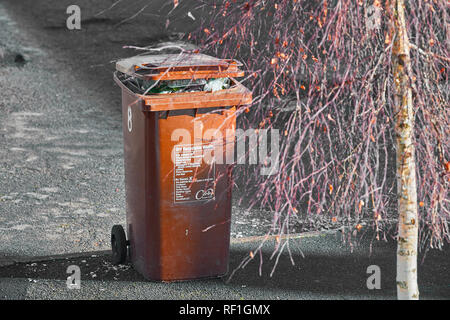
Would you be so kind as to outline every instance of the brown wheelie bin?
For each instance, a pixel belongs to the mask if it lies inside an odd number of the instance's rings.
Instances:
[[[220,59],[197,53],[180,53],[182,54],[143,55],[117,61],[114,79],[122,89],[122,100],[127,230],[128,241],[121,225],[113,226],[111,237],[114,263],[123,263],[128,255],[134,268],[147,279],[168,281],[220,276],[227,273],[229,252],[232,182],[230,161],[233,157],[236,121],[235,111],[241,106],[251,104],[252,93],[234,78],[245,75],[239,68],[241,64],[234,60]],[[215,90],[188,90],[200,86],[212,79],[228,79],[228,87]],[[164,83],[178,83],[187,84],[183,90],[155,93],[153,89]],[[138,85],[143,83],[150,85],[146,91]]]

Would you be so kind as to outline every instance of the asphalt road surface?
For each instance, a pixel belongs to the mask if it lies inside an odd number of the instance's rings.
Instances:
[[[243,268],[239,268],[243,260],[260,245],[260,241],[232,241],[230,256],[230,273],[223,278],[164,283],[147,281],[128,264],[114,266],[110,264],[109,252],[97,252],[74,257],[58,257],[51,259],[42,259],[14,264],[0,268],[0,299],[235,299],[239,300],[264,299],[270,300],[305,299],[396,299],[395,270],[395,242],[372,242],[374,237],[357,235],[352,241],[353,247],[344,242],[341,232],[323,232],[290,239],[291,258],[285,250],[276,263],[277,258],[270,259],[274,249],[275,240],[268,241],[263,247],[262,255],[257,254],[252,261]],[[449,263],[450,257],[450,249],[443,252],[431,251],[418,269],[421,299],[450,299]],[[78,265],[81,271],[81,288],[69,290],[66,285],[67,269],[71,265]],[[371,274],[366,271],[371,264],[380,267],[381,288],[369,290],[366,281]],[[276,264],[276,269],[271,277],[272,270]],[[368,249],[372,243],[372,250]]]
[[[181,37],[195,28],[202,10],[184,0],[173,14],[167,15],[171,8],[166,1],[154,1],[140,13],[148,1],[133,1],[121,2],[106,12],[115,1],[25,1],[2,1],[0,9],[0,87],[2,91],[0,126],[0,177],[2,181],[0,188],[0,222],[1,238],[0,257],[30,256],[109,249],[109,233],[112,225],[125,222],[122,131],[121,124],[121,92],[112,79],[116,60],[137,54],[135,50],[123,49],[124,45],[144,46],[177,41]],[[232,238],[266,234],[271,226],[272,213],[259,210],[245,210],[233,205]],[[81,30],[68,30],[66,26],[67,6],[77,4],[81,9]],[[293,226],[291,232],[308,231],[308,226]],[[324,229],[335,227],[328,220],[321,223]],[[188,12],[197,17],[195,21],[187,15]]]
[[[193,25],[193,20],[185,15],[172,18],[173,22],[166,29],[166,18],[161,20],[160,13],[169,9],[160,5],[166,1],[152,2],[152,6],[128,22],[121,23],[137,12],[146,1],[126,2],[96,17],[96,13],[110,7],[113,1],[76,1],[81,8],[81,30],[70,31],[66,27],[66,8],[72,1],[2,1],[0,8],[0,87],[1,91],[0,144],[0,240],[0,258],[7,258],[109,249],[109,233],[112,225],[125,222],[125,211],[121,109],[121,92],[112,79],[116,59],[135,55],[137,51],[121,48],[125,45],[146,46],[162,42],[175,41]],[[240,210],[235,206],[233,210],[232,237],[238,237],[265,234],[270,226],[271,213]],[[193,7],[191,13],[198,15]]]

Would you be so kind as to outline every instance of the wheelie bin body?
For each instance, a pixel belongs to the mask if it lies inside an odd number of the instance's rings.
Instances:
[[[129,243],[129,254],[133,267],[147,279],[168,281],[220,276],[227,273],[230,235],[232,182],[230,157],[233,153],[236,122],[236,108],[251,103],[252,97],[250,91],[233,78],[243,75],[236,61],[218,59],[201,54],[175,54],[171,55],[143,56],[119,61],[116,66],[115,80],[122,89],[122,102],[127,228]],[[127,85],[126,77],[130,75],[155,80],[231,78],[231,87],[213,92],[209,91],[156,94],[140,94]]]

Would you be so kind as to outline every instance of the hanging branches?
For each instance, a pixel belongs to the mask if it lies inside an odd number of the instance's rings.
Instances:
[[[357,232],[361,223],[370,223],[376,230],[378,239],[385,238],[397,214],[395,170],[395,147],[393,100],[394,83],[391,56],[394,33],[389,31],[387,5],[377,0],[371,4],[380,8],[381,24],[370,31],[365,23],[368,5],[360,1],[341,0],[331,1],[282,0],[277,2],[254,0],[250,1],[214,1],[211,5],[211,16],[192,37],[202,44],[203,50],[222,57],[235,57],[243,61],[249,75],[245,84],[253,89],[254,101],[252,112],[244,113],[241,120],[244,124],[261,128],[277,128],[281,131],[279,172],[271,176],[260,176],[258,167],[236,166],[235,176],[245,176],[245,188],[241,183],[240,187],[249,193],[241,198],[248,199],[249,206],[261,206],[274,212],[273,234],[289,233],[288,225],[295,221],[317,225],[323,221],[347,224]],[[449,152],[449,133],[448,42],[450,38],[446,2],[442,1],[410,1],[406,9],[408,20],[407,26],[411,41],[412,85],[416,126],[415,135],[417,182],[422,246],[440,247],[445,241],[450,242],[449,222],[450,216],[448,190],[450,173]],[[279,110],[286,100],[295,106],[288,112]]]

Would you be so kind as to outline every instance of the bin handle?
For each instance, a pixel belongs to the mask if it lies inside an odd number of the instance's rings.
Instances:
[[[146,111],[144,107],[144,99],[138,95],[136,94],[126,86],[123,83],[118,77],[118,71],[115,71],[114,74],[113,78],[114,80],[119,86],[123,90],[125,90],[130,94],[136,97],[136,101],[132,104],[138,103],[139,105],[139,109],[142,111]]]

